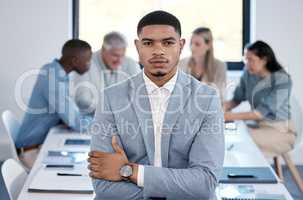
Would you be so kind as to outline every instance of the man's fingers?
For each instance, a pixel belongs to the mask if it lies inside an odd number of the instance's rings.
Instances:
[[[92,179],[93,178],[98,179],[99,177],[99,179],[103,177],[97,176],[97,173],[95,172],[90,172],[89,175]]]
[[[90,164],[89,164],[87,168],[91,171],[93,172],[97,172],[102,171],[102,167],[100,165]]]
[[[124,150],[118,145],[117,141],[116,136],[113,136],[112,139],[112,146],[115,152],[117,153],[124,154]]]
[[[106,173],[99,171],[97,172],[91,171],[89,174],[90,177],[97,179],[104,179],[106,177]]]
[[[106,159],[102,158],[97,158],[89,157],[87,160],[90,164],[101,165],[104,161]]]
[[[108,153],[100,151],[91,151],[90,153],[89,151],[89,155],[88,153],[89,157],[96,157],[94,158],[102,157],[107,154],[108,154]]]

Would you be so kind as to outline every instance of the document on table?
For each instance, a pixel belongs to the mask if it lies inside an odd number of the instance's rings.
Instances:
[[[88,174],[88,170],[84,169],[80,170],[50,170],[43,168],[37,172],[29,186],[28,191],[31,192],[35,192],[66,193],[72,193],[93,194],[93,189],[91,179]]]
[[[262,184],[271,183],[277,183],[277,180],[271,169],[268,167],[224,167],[220,178],[219,179],[219,183],[264,183]]]
[[[45,158],[44,157],[43,163],[46,164],[51,164],[56,165],[54,164],[60,165],[61,163],[61,165],[65,164],[66,165],[79,164],[83,163],[83,164],[87,163],[88,153],[89,152],[83,151],[74,151],[54,150],[50,150]]]
[[[216,191],[216,192],[218,199],[225,200],[286,200],[285,196],[282,194],[272,194],[270,191],[266,193],[263,192],[265,191],[260,191],[253,186],[255,185],[244,185],[224,184],[220,184]]]

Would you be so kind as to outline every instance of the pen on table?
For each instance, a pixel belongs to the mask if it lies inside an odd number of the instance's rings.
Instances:
[[[228,173],[228,178],[255,178],[255,176],[254,175],[246,174],[238,174],[230,173],[229,175]]]
[[[82,176],[82,174],[70,173],[57,173],[58,176]]]
[[[70,165],[66,164],[68,165],[62,164],[48,164],[47,163],[46,168],[73,168],[74,166],[75,165]]]
[[[232,149],[234,146],[234,144],[231,144],[231,145],[227,147],[227,151],[233,150]]]

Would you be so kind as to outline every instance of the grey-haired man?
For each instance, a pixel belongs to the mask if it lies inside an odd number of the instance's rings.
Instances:
[[[90,70],[86,73],[82,75],[73,74],[72,80],[73,85],[72,88],[75,90],[71,92],[75,97],[77,104],[81,110],[86,110],[90,111],[94,109],[98,93],[107,87],[120,82],[140,72],[141,71],[138,62],[126,56],[125,55],[127,46],[127,42],[125,38],[121,33],[113,31],[105,35],[103,39],[103,43],[101,49],[93,53],[92,57]]]

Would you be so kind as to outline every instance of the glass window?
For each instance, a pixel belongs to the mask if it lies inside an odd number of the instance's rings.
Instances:
[[[137,37],[136,32],[137,24],[141,17],[147,13],[152,11],[161,9],[170,12],[180,19],[182,28],[182,37],[186,39],[186,46],[181,57],[190,56],[190,51],[189,44],[192,31],[196,28],[202,26],[208,27],[212,30],[214,38],[214,45],[215,57],[226,62],[239,62],[242,60],[243,38],[243,0],[235,0],[231,1],[221,0],[131,0],[127,1],[113,0],[83,0],[78,2],[79,10],[79,31],[79,38],[87,41],[92,45],[93,50],[97,50],[101,47],[103,36],[110,31],[118,31],[126,36],[128,43],[127,55],[137,60],[138,56],[133,41]]]

